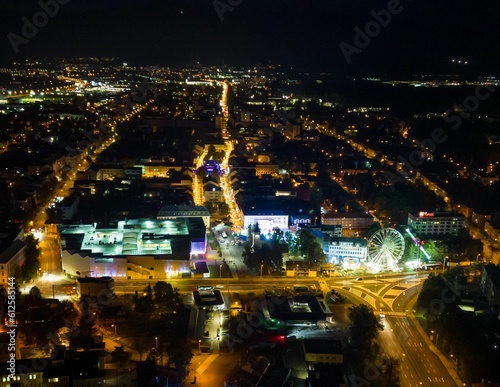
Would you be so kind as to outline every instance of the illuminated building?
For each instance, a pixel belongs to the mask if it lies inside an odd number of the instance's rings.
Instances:
[[[255,224],[258,224],[262,234],[266,235],[273,232],[273,229],[277,228],[281,230],[287,230],[289,223],[289,216],[282,211],[276,210],[275,211],[269,210],[251,210],[244,214],[244,230],[247,230],[249,226],[255,226]]]
[[[338,225],[342,226],[342,229],[367,229],[373,224],[374,220],[373,216],[364,212],[352,212],[346,213],[331,212],[322,214],[322,225]]]
[[[86,276],[99,277],[103,276],[140,279],[182,278],[191,274],[191,260],[204,259],[206,255],[206,230],[201,217],[185,218],[180,217],[175,219],[135,219],[118,222],[116,227],[98,228],[94,225],[63,225],[59,226],[62,250],[62,266],[65,273],[74,276]]]
[[[408,226],[418,235],[458,235],[458,230],[459,230],[465,227],[465,217],[457,213],[449,212],[439,212],[431,213],[422,211],[416,214],[408,213]]]
[[[346,260],[352,260],[357,263],[360,263],[365,261],[367,257],[368,249],[366,240],[362,238],[352,238],[330,237],[323,241],[323,249],[328,258],[328,262],[335,263],[340,263]]]

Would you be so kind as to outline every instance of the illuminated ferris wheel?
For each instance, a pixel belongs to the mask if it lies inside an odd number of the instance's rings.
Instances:
[[[404,252],[405,244],[403,235],[396,230],[391,228],[384,228],[374,233],[368,240],[368,260],[367,265],[370,271],[377,272],[389,270],[392,271],[400,271],[398,263]]]

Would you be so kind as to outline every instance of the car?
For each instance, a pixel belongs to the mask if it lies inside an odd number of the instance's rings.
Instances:
[[[364,279],[362,277],[358,277],[354,280],[358,281],[362,281]]]

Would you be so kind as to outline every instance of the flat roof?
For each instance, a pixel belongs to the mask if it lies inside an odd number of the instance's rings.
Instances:
[[[410,215],[416,218],[423,219],[427,218],[446,217],[444,218],[452,217],[465,218],[464,216],[458,213],[454,212],[430,212],[420,211],[416,213],[408,213],[408,215]]]
[[[330,354],[342,354],[342,344],[340,340],[326,339],[303,339],[304,348],[307,353]]]
[[[201,218],[194,218],[188,219],[179,218],[175,219],[135,219],[124,221],[119,221],[116,227],[98,228],[94,225],[59,225],[59,231],[66,250],[88,251],[94,254],[99,254],[103,256],[112,256],[135,255],[171,256],[173,252],[185,250],[190,251],[191,241],[205,238],[205,227]]]
[[[325,309],[321,306],[319,300],[314,296],[295,296],[287,299],[287,302],[275,305],[270,317],[285,321],[316,321],[323,320],[326,318],[328,310],[325,303]],[[268,295],[266,298],[270,298]]]
[[[325,238],[325,242],[332,243],[338,243],[336,244],[345,243],[351,243],[355,245],[359,245],[363,247],[367,247],[367,240],[363,238],[353,237],[327,237],[329,238]]]
[[[208,211],[206,207],[202,206],[190,205],[165,205],[158,211],[157,218],[164,217],[197,217],[210,216],[210,212]]]
[[[352,218],[374,218],[371,214],[363,212],[352,212],[346,213],[334,212],[330,212],[323,215],[323,218],[328,219],[335,218],[333,219]]]

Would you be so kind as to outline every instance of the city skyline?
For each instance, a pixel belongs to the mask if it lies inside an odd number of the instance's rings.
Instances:
[[[173,66],[199,62],[208,64],[245,66],[257,63],[266,64],[270,62],[303,71],[321,71],[349,75],[409,75],[415,73],[450,74],[488,74],[496,71],[499,58],[493,49],[500,35],[500,29],[494,22],[494,16],[500,9],[500,5],[492,1],[483,1],[483,8],[464,1],[443,1],[436,4],[426,1],[380,1],[367,4],[357,1],[330,2],[317,0],[303,4],[297,1],[289,2],[285,5],[278,2],[221,0],[200,2],[147,0],[139,3],[130,1],[86,2],[60,0],[55,7],[51,1],[26,1],[0,6],[1,14],[0,50],[3,62],[52,56],[67,57],[98,56],[113,56],[137,64]],[[23,34],[22,27],[45,8],[41,3],[53,11],[46,19],[38,14],[40,26],[36,32]],[[390,18],[377,19],[374,15],[386,12],[389,6],[397,10]],[[357,28],[365,33],[368,25],[369,36],[355,43]],[[346,60],[346,44],[357,50]]]

